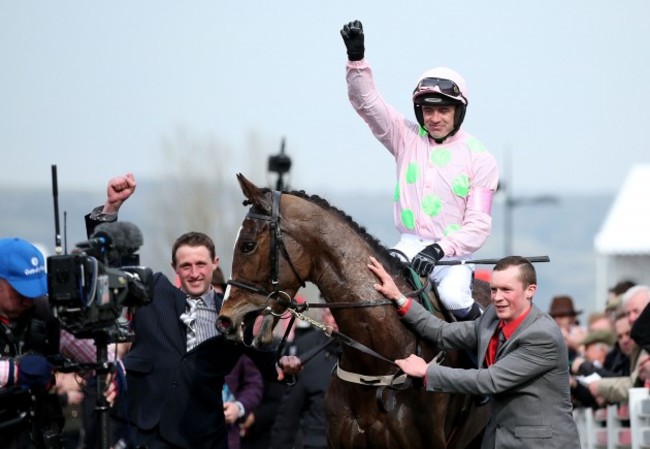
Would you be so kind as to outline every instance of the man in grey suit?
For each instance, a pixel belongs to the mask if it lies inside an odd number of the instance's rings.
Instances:
[[[567,349],[560,330],[551,317],[532,304],[537,282],[535,269],[527,259],[517,256],[510,256],[502,259],[495,265],[491,280],[492,303],[477,321],[447,323],[435,317],[416,302],[402,295],[391,278],[378,261],[373,258],[368,266],[380,281],[374,287],[387,298],[393,301],[399,313],[417,334],[436,343],[440,348],[476,351],[482,364],[478,369],[458,369],[430,363],[415,355],[395,362],[408,375],[423,379],[426,390],[475,395],[490,395],[492,399],[492,416],[485,430],[482,448],[576,448],[580,448],[578,432],[573,418],[570,397]]]

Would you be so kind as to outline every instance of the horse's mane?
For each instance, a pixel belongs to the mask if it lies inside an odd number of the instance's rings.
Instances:
[[[331,204],[325,199],[317,195],[310,195],[301,189],[300,191],[283,191],[282,193],[298,197],[305,200],[333,213],[343,220],[349,226],[371,247],[387,270],[397,273],[404,276],[404,266],[398,258],[392,255],[386,247],[375,237],[368,232],[366,228],[358,223],[349,215]],[[263,193],[271,192],[270,188],[262,188]],[[251,204],[245,200],[244,205]]]

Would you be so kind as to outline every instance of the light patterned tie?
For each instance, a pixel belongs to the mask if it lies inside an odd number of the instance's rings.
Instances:
[[[189,351],[196,346],[197,337],[195,324],[196,326],[197,310],[198,304],[201,298],[194,298],[188,296],[186,300],[187,302],[187,306],[186,310],[180,317],[181,321],[186,325],[187,329],[187,351]]]

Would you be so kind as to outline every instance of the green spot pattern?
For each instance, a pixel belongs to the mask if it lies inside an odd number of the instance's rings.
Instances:
[[[413,211],[409,209],[406,209],[402,211],[401,215],[402,223],[407,229],[412,230],[415,228],[415,223]]]
[[[432,151],[430,156],[430,160],[432,164],[437,166],[442,167],[448,164],[451,159],[451,153],[446,147],[442,147]]]
[[[400,192],[399,183],[396,183],[394,191],[394,195],[393,199],[395,203],[396,202],[398,201],[400,196]]]
[[[469,190],[469,177],[465,174],[461,174],[455,178],[452,182],[452,189],[455,194],[461,197],[467,197]]]
[[[420,125],[418,132],[419,136],[423,137],[428,135],[428,134],[425,128],[421,126]]]
[[[423,198],[421,206],[424,213],[431,217],[435,217],[441,212],[442,208],[442,200],[438,196],[432,195],[427,195]]]
[[[406,181],[408,184],[412,184],[416,182],[419,176],[420,169],[417,163],[412,162],[409,165],[406,172]]]
[[[451,224],[447,226],[443,232],[443,233],[445,237],[459,230],[460,230],[461,226],[458,224]]]
[[[472,137],[467,139],[466,143],[469,148],[472,152],[485,152],[486,148],[481,141],[474,137]]]

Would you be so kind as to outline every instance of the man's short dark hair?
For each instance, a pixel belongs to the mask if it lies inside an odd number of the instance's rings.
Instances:
[[[499,260],[494,266],[493,271],[502,271],[512,266],[519,267],[520,275],[519,277],[525,287],[537,284],[536,271],[531,262],[526,258],[519,256],[508,256]]]
[[[213,240],[206,234],[199,232],[188,232],[177,238],[172,247],[172,265],[176,267],[176,254],[179,247],[184,246],[196,247],[205,246],[209,250],[212,261],[216,258],[216,249]]]

